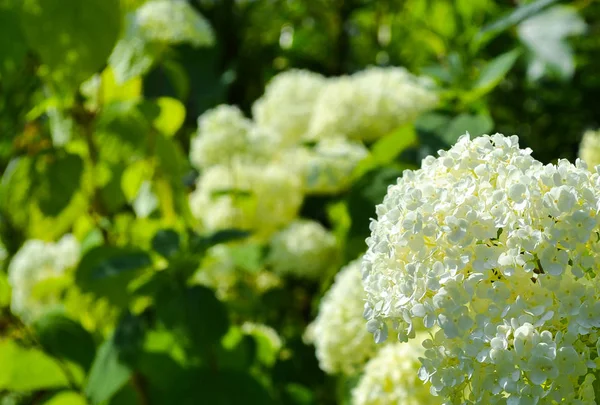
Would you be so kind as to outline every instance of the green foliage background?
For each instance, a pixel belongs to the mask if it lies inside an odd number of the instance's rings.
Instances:
[[[600,88],[600,3],[591,0],[522,2],[481,0],[274,0],[197,0],[189,3],[208,24],[191,34],[195,41],[182,41],[164,32],[136,31],[129,16],[144,0],[0,0],[0,237],[7,253],[0,276],[0,400],[2,404],[295,404],[344,404],[354,381],[326,376],[318,367],[313,348],[303,343],[302,332],[315,315],[320,298],[330,285],[335,272],[325,275],[319,284],[292,279],[262,295],[240,281],[233,300],[221,302],[211,289],[188,283],[209,247],[246,238],[246,233],[229,229],[212,235],[199,232],[189,211],[187,196],[196,175],[188,161],[189,141],[199,115],[220,103],[239,105],[246,114],[274,75],[289,68],[304,68],[332,76],[356,72],[370,65],[404,66],[414,73],[432,76],[442,90],[440,108],[371,145],[372,156],[358,168],[351,191],[334,197],[307,198],[300,214],[326,224],[344,243],[342,264],[362,254],[370,220],[387,187],[406,168],[415,168],[422,157],[452,144],[465,130],[474,135],[491,132],[517,134],[542,162],[575,158],[583,130],[598,127]],[[27,239],[56,240],[69,231],[82,241],[84,256],[70,278],[44,288],[62,290],[75,315],[51,313],[28,325],[12,313],[6,271],[10,259]],[[541,58],[535,47],[519,39],[519,24],[558,5],[569,7],[587,23],[585,31],[566,27],[573,35],[552,44],[568,63],[545,60],[546,68],[537,78],[527,73],[532,63]],[[261,336],[244,333],[239,326],[246,320],[270,325],[284,338],[284,348],[278,352]],[[151,182],[158,198],[157,209],[145,218],[137,218],[133,207],[143,181]],[[265,253],[258,248],[240,251],[236,260],[250,272],[261,265]]]

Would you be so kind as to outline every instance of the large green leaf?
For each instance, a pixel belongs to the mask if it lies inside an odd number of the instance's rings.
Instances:
[[[152,264],[150,256],[145,252],[136,248],[130,248],[106,246],[99,246],[89,249],[82,258],[76,270],[76,282],[83,291],[93,293],[98,296],[106,297],[110,301],[117,305],[122,305],[128,302],[130,296],[128,288],[128,283],[139,275],[141,271]]]
[[[354,171],[355,178],[359,178],[369,171],[377,167],[386,165],[392,162],[405,150],[417,142],[417,136],[413,124],[407,124],[397,129],[390,134],[377,141],[372,147],[370,155],[358,164]]]
[[[4,390],[19,391],[32,391],[62,387],[68,385],[68,381],[58,362],[50,357],[40,350],[33,348],[25,348],[20,346],[12,340],[0,340],[0,363],[2,367],[0,370],[0,391]]]
[[[85,397],[78,393],[73,391],[61,391],[48,400],[43,403],[45,405],[87,405],[88,403]]]
[[[30,219],[28,209],[33,183],[34,176],[33,159],[26,157],[21,157],[11,160],[4,173],[0,185],[0,206],[5,214],[12,224],[21,228],[26,228]]]
[[[59,154],[54,160],[44,167],[43,172],[39,174],[39,186],[36,191],[36,195],[38,199],[39,206],[43,213],[48,216],[57,216],[68,206],[71,200],[79,188],[83,171],[83,161],[80,156],[72,154]]]
[[[91,368],[85,390],[86,395],[90,400],[93,405],[98,404],[109,399],[123,387],[130,379],[132,372],[131,368],[119,358],[119,351],[115,344],[113,339],[108,339],[100,346]]]
[[[22,25],[29,44],[41,57],[43,62],[50,68],[55,79],[61,82],[67,82],[75,86],[102,68],[113,48],[120,32],[121,16],[119,0],[25,0],[23,4]]]
[[[522,4],[510,13],[491,23],[483,27],[473,41],[473,46],[476,48],[481,46],[489,41],[504,31],[518,24],[528,18],[535,15],[551,5],[558,2],[558,0],[536,0],[534,1]]]
[[[33,325],[40,343],[46,352],[55,357],[72,361],[78,364],[85,370],[89,369],[95,354],[95,344],[92,335],[77,322],[64,316],[62,314],[50,312],[37,319]]]
[[[528,73],[528,77],[533,80],[541,78],[548,70],[557,73],[563,79],[568,79],[573,76],[575,69],[575,57],[571,47],[566,40],[569,36],[580,35],[586,31],[586,23],[574,7],[560,6],[555,6],[522,22],[518,27],[519,37],[531,52]]]
[[[167,258],[172,256],[177,253],[180,249],[180,236],[175,230],[171,229],[160,229],[154,236],[152,240],[152,246],[154,250],[163,256]]]
[[[181,290],[165,289],[157,300],[157,312],[159,317],[166,326],[178,332],[182,338],[192,347],[196,348],[203,356],[225,335],[229,327],[228,313],[225,307],[215,296],[213,291],[203,286],[196,286]]]
[[[515,49],[502,54],[493,59],[489,62],[487,64],[481,72],[473,87],[473,92],[479,97],[487,93],[497,86],[510,70],[522,52],[518,49]]]

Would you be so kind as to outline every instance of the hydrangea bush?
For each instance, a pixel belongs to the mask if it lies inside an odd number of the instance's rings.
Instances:
[[[599,243],[600,174],[590,171],[580,159],[574,165],[565,160],[545,165],[531,157],[531,150],[519,148],[518,137],[497,135],[472,138],[464,136],[450,149],[424,159],[420,170],[408,170],[390,187],[372,222],[362,269],[366,299],[364,314],[377,341],[385,341],[389,334],[403,342],[415,339],[415,328],[422,324],[432,335],[423,344],[426,350],[421,360],[420,379],[431,384],[432,392],[449,404],[472,403],[533,404],[594,403],[592,386],[597,368],[600,319],[600,290],[596,281]]]

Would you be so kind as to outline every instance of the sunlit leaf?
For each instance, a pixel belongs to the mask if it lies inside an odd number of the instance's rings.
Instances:
[[[0,340],[0,363],[2,366],[0,373],[0,390],[25,391],[30,391],[62,387],[68,385],[68,381],[58,362],[40,350],[33,348],[26,348],[20,346],[12,340]]]
[[[568,79],[574,74],[575,68],[574,54],[566,39],[571,36],[584,34],[586,27],[586,23],[578,14],[575,8],[564,6],[555,6],[522,22],[518,27],[519,38],[527,46],[531,53],[531,59],[528,71],[528,77],[533,80],[541,78],[549,69],[558,73],[561,78]]]
[[[44,62],[51,69],[53,77],[60,82],[67,83],[76,86],[101,68],[110,54],[119,34],[121,21],[120,0],[87,0],[83,2],[76,0],[25,0],[23,6],[22,25],[29,45],[38,52]]]

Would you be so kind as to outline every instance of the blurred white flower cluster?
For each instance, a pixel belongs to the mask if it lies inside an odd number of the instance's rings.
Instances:
[[[329,79],[309,71],[291,70],[277,75],[268,85],[264,94],[252,107],[253,118],[248,118],[235,106],[221,105],[207,111],[198,118],[198,132],[191,140],[190,161],[199,174],[195,189],[189,196],[191,211],[206,232],[230,228],[250,230],[253,239],[270,244],[269,266],[277,273],[315,279],[329,267],[336,255],[337,243],[333,235],[319,224],[297,220],[305,195],[334,195],[346,191],[351,185],[353,172],[359,162],[370,155],[363,141],[373,141],[389,133],[399,126],[414,119],[421,112],[434,107],[437,97],[426,80],[415,77],[402,68],[370,68],[355,75]],[[342,82],[347,84],[341,98],[331,105],[329,99],[339,93],[337,89]]]
[[[388,134],[396,128],[417,118],[419,114],[435,107],[438,101],[437,95],[431,90],[432,82],[424,78],[416,77],[403,68],[395,67],[387,68],[373,67],[349,76],[344,76],[333,79],[323,90],[316,102],[307,137],[314,139],[320,139],[332,136],[344,136],[348,138],[370,142],[378,139]]]
[[[589,130],[584,133],[583,137],[579,146],[579,158],[586,162],[586,163],[592,171],[596,166],[600,164],[600,131]]]
[[[153,0],[144,4],[136,10],[134,14],[135,22],[141,34],[146,40],[173,44],[184,43],[189,43],[195,46],[210,45],[214,41],[212,29],[206,19],[200,14],[185,0]]]
[[[44,284],[52,283],[52,279],[57,279],[65,276],[67,271],[75,266],[80,261],[80,244],[73,235],[68,234],[55,243],[33,240],[26,241],[10,262],[8,269],[8,281],[12,288],[11,311],[22,318],[25,322],[29,322],[60,303],[60,299],[57,295],[55,290],[43,291]]]
[[[419,378],[417,372],[420,366],[419,357],[423,356],[425,349],[421,346],[424,336],[419,334],[417,338],[407,343],[398,342],[383,346],[373,358],[366,364],[363,375],[352,392],[353,405],[393,405],[397,404],[408,405],[434,405],[443,403],[440,397],[431,396],[429,384],[424,384]]]
[[[485,404],[519,404],[594,403],[591,388],[600,349],[600,286],[597,282],[597,264],[600,257],[599,235],[600,175],[578,160],[575,166],[562,159],[556,165],[544,165],[530,156],[532,150],[519,148],[518,137],[497,134],[473,139],[463,135],[450,150],[423,159],[421,170],[406,171],[378,206],[362,268],[366,296],[365,315],[368,327],[378,341],[386,340],[390,327],[401,341],[413,340],[418,323],[431,329],[432,337],[424,342],[426,348],[419,376],[432,385],[432,391],[450,403]]]
[[[362,315],[365,297],[361,279],[360,260],[355,260],[340,270],[336,276],[334,284],[321,300],[318,315],[314,321],[310,324],[305,335],[307,341],[314,344],[321,369],[330,374],[341,373],[347,375],[352,375],[360,371],[366,362],[376,354],[377,346],[367,329]]]
[[[317,280],[330,265],[335,261],[338,248],[336,238],[319,223],[309,220],[296,220],[271,237],[270,252],[266,260],[276,273],[283,275],[289,274]]]

